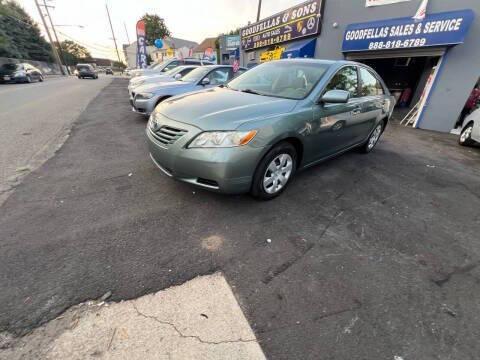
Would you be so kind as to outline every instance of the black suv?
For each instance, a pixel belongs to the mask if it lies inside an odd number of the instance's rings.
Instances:
[[[77,76],[79,79],[90,78],[94,79],[98,79],[98,73],[96,69],[90,64],[77,64],[76,66]]]

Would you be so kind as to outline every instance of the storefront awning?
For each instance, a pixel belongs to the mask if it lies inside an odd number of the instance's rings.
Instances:
[[[313,58],[315,54],[316,38],[312,39],[304,40],[291,43],[283,53],[281,57],[285,59],[288,58]]]

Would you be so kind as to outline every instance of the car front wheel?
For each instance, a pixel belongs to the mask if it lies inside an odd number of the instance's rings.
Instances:
[[[270,200],[280,195],[286,188],[294,176],[296,171],[297,163],[297,152],[293,145],[287,142],[282,142],[277,145],[268,152],[266,156],[262,159],[255,172],[251,192],[252,195],[257,198],[263,200]]]
[[[471,138],[473,130],[473,124],[470,124],[466,127],[465,127],[461,134],[459,141],[459,144],[463,146],[470,146],[474,144],[475,143]]]

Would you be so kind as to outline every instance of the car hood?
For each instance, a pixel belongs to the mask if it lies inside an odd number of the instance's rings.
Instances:
[[[195,88],[195,84],[193,83],[177,81],[172,81],[174,82],[148,83],[140,86],[135,89],[137,93],[143,92],[143,93],[147,92],[154,93],[164,93],[173,90],[177,91],[179,89],[183,87],[187,91]]]
[[[263,96],[240,92],[218,87],[212,89],[195,92],[175,97],[161,104],[157,109],[162,115],[174,120],[198,127],[203,130],[234,130],[244,123],[267,118],[290,112],[294,109],[298,101],[294,100]]]

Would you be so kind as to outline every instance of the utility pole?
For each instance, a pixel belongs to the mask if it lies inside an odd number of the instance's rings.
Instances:
[[[261,21],[260,20],[261,10],[262,4],[262,0],[259,0],[258,7],[257,18],[257,22]]]
[[[114,43],[115,44],[116,54],[117,52],[118,61],[121,62],[120,54],[119,53],[117,44],[115,36],[114,31],[112,24],[108,7],[107,3],[105,4],[106,8],[107,14],[111,29]]]
[[[46,22],[39,4],[37,0],[35,0],[35,3],[38,10],[47,34],[49,40],[51,44],[53,53],[54,55],[55,61],[59,67],[61,71],[62,75],[64,75],[62,64],[60,60],[60,58],[50,33]]]
[[[44,6],[51,25],[54,36],[56,40],[57,45],[59,50],[60,58],[67,68],[68,75],[70,72],[69,70],[62,52],[60,42],[55,29],[52,18],[50,14],[49,9],[47,5],[46,0],[43,0]],[[64,74],[63,67],[62,68],[62,74]]]
[[[126,24],[124,21],[124,26],[128,42],[129,46],[130,44],[130,40]]]

